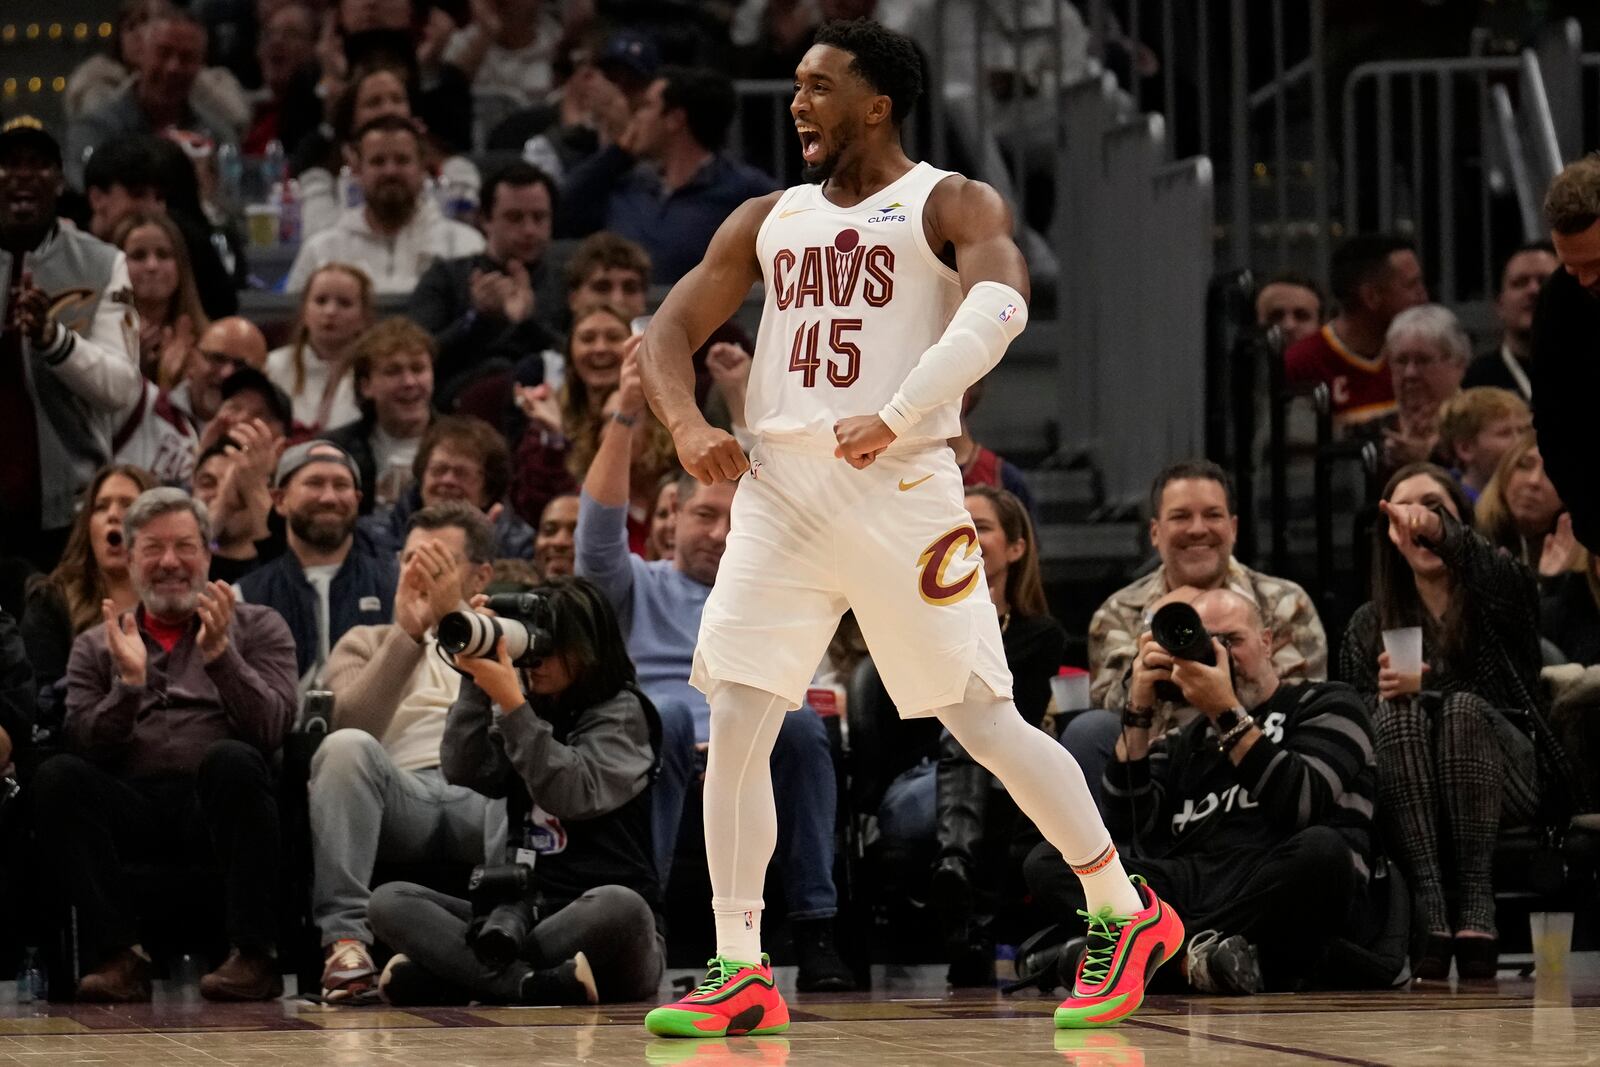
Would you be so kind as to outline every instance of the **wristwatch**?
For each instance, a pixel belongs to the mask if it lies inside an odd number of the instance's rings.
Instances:
[[[1124,728],[1150,729],[1154,722],[1154,708],[1145,708],[1135,707],[1130,701],[1122,712],[1121,723]]]
[[[1215,720],[1215,726],[1219,735],[1225,735],[1239,724],[1245,714],[1243,708],[1235,706],[1220,713]]]

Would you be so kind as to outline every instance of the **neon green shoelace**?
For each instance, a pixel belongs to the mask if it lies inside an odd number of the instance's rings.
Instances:
[[[716,990],[737,973],[738,968],[735,964],[720,957],[715,957],[707,962],[708,972],[706,978],[695,991],[694,996],[702,995]]]
[[[1131,921],[1131,917],[1114,915],[1109,905],[1094,913],[1079,909],[1078,914],[1086,920],[1088,943],[1082,967],[1082,976],[1085,981],[1096,984],[1103,983],[1108,976],[1122,926]]]

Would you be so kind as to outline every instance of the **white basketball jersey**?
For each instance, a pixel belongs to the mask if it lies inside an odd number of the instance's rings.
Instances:
[[[818,184],[788,188],[761,225],[756,244],[765,283],[765,299],[747,397],[747,424],[755,434],[789,445],[831,453],[836,444],[832,425],[843,417],[876,414],[894,395],[925,350],[938,341],[963,297],[958,276],[929,248],[923,225],[923,207],[935,186],[951,174],[921,161],[893,184],[852,208],[830,204]],[[927,414],[915,427],[912,439],[894,442],[896,450],[960,434],[958,401]]]

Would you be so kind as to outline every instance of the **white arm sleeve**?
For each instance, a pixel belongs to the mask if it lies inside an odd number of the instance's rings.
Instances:
[[[1020,293],[1004,283],[985,280],[972,286],[938,342],[925,351],[893,397],[878,414],[882,421],[899,437],[905,436],[925,415],[943,405],[958,402],[967,389],[997,365],[1010,343],[1024,330],[1028,317],[1026,302]]]

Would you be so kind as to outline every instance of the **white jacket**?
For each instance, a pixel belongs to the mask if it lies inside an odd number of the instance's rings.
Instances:
[[[392,238],[376,233],[368,223],[364,208],[345,209],[333,226],[309,237],[302,245],[286,278],[285,291],[300,292],[315,269],[329,262],[346,262],[366,270],[378,294],[410,294],[423,273],[437,259],[452,259],[481,252],[486,244],[480,231],[444,217],[430,197],[418,198],[418,210],[409,223]]]

